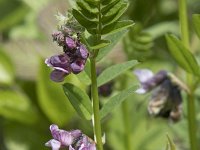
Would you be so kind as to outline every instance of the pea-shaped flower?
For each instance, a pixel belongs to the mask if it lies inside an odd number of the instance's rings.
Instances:
[[[53,150],[59,150],[61,148],[69,148],[69,150],[96,150],[96,145],[94,141],[89,138],[89,137],[84,134],[79,130],[66,131],[58,128],[58,126],[53,124],[53,125],[50,126],[50,129],[53,139],[49,140],[46,144],[45,142],[45,146],[51,147],[52,149]]]
[[[141,83],[141,88],[139,88],[136,92],[140,94],[142,94],[148,92],[152,90],[152,94],[151,98],[149,102],[148,109],[149,114],[155,116],[166,118],[168,118],[173,121],[177,121],[181,118],[182,110],[182,99],[181,94],[180,87],[176,82],[172,82],[172,76],[166,71],[160,71],[154,75],[150,70],[146,69],[141,69],[143,70],[135,70],[134,72],[135,74],[138,78]]]
[[[85,135],[83,133],[82,136],[80,136],[76,143],[72,145],[70,145],[69,150],[96,150],[96,147],[95,142]]]
[[[45,144],[46,146],[51,147],[52,147],[52,150],[59,150],[61,148],[65,147],[69,147],[76,139],[77,138],[82,134],[80,130],[67,131],[59,129],[58,126],[53,124],[53,125],[50,126],[50,129],[53,139],[52,139]]]
[[[56,82],[60,82],[64,80],[64,77],[71,73],[70,63],[70,59],[67,54],[63,53],[65,54],[56,55],[49,58],[45,60],[46,65],[55,69],[52,71],[50,76],[52,80]]]

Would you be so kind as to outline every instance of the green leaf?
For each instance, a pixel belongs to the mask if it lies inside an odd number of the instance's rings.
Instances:
[[[100,2],[100,0],[83,0],[89,4],[96,5],[98,5]]]
[[[50,80],[50,73],[52,70],[48,67],[45,65],[44,61],[41,61],[39,71],[37,82],[37,93],[39,102],[38,102],[41,108],[44,113],[48,118],[50,121],[62,126],[63,125],[67,123],[73,116],[74,114],[73,109],[69,101],[66,97],[62,89],[62,87],[61,85]]]
[[[172,140],[170,138],[168,134],[167,136],[167,140],[168,140],[166,148],[166,150],[176,150],[176,147]]]
[[[97,17],[97,15],[93,14],[87,10],[83,9],[84,8],[79,8],[80,13],[82,13],[82,15],[90,21],[95,22],[99,21],[98,20]]]
[[[72,13],[75,18],[81,25],[87,29],[96,28],[97,27],[97,23],[93,22],[89,20],[78,11],[79,10],[74,9],[73,8]]]
[[[96,6],[92,4],[87,2],[88,1],[82,0],[77,0],[76,2],[79,7],[85,10],[89,10],[87,11],[90,12],[94,14],[97,14],[99,12],[97,6]]]
[[[102,17],[102,21],[103,25],[107,25],[113,23],[119,19],[126,10],[128,7],[128,3],[124,3],[120,5],[120,8],[113,8],[114,10],[110,10],[109,13],[108,13],[104,16]],[[116,13],[112,13],[116,11],[115,10],[115,9],[119,9]]]
[[[111,24],[104,27],[103,27],[102,31],[102,35],[109,34],[113,33],[118,32],[129,27],[133,26],[134,24],[132,20],[125,20],[121,21],[115,22]]]
[[[100,111],[100,115],[101,119],[105,117],[106,115],[112,111],[117,107],[129,96],[135,93],[133,92],[139,87],[135,85],[129,88],[124,90],[118,94],[110,98],[106,104],[104,104],[104,105]]]
[[[99,75],[97,79],[97,83],[98,87],[104,84],[113,79],[122,73],[129,69],[138,64],[139,63],[135,60],[131,60],[133,61],[127,61],[127,62],[115,65],[112,66],[106,69]]]
[[[121,4],[125,3],[121,0],[109,0],[111,1],[108,0],[104,2],[102,2],[102,7],[101,11],[103,15],[104,15],[110,11],[111,11],[111,9],[115,7],[116,8],[117,5],[118,7],[118,9],[115,9],[115,13],[116,13],[116,12],[120,7],[119,8],[120,4]]]
[[[197,34],[200,40],[200,14],[193,14],[192,17],[194,27]]]
[[[97,57],[96,60],[99,61],[109,53],[117,43],[117,41],[118,43],[120,39],[121,41],[121,39],[125,34],[126,32],[127,34],[127,30],[122,30],[124,31],[117,32],[113,34],[111,34],[105,37],[105,38],[111,42],[111,43],[110,45],[106,47],[101,49],[99,52]]]
[[[20,1],[1,1],[0,4],[0,11],[1,9],[0,18],[1,18],[0,21],[0,32],[8,30],[9,28],[15,25],[24,19],[24,17],[27,13],[29,10],[29,8]]]
[[[1,48],[0,49],[0,83],[3,84],[9,85],[13,83],[14,79],[14,75],[15,71],[14,72],[14,67],[9,57],[5,54]]]
[[[44,128],[44,124],[36,124],[33,126],[28,126],[23,124],[15,123],[17,122],[12,122],[4,121],[7,123],[4,123],[1,127],[2,131],[3,129],[4,136],[4,140],[6,148],[6,150],[33,150],[37,149],[40,150],[44,149],[44,145],[40,143],[43,143],[48,140],[49,136],[49,134],[47,130],[48,126],[47,127],[46,123]],[[4,148],[0,150],[5,150]],[[2,144],[0,147],[2,148]],[[31,120],[31,118],[28,119]],[[1,123],[3,123],[2,121]],[[46,126],[46,130],[45,128]]]
[[[110,43],[110,41],[108,40],[101,40],[100,43],[96,44],[98,45],[91,46],[90,44],[90,49],[94,50],[103,48],[109,45]]]
[[[168,43],[169,50],[172,56],[181,67],[187,71],[187,72],[192,73],[196,75],[200,75],[200,72],[199,67],[196,60],[190,51],[183,45],[181,41],[177,39],[174,35],[166,35],[167,45]]]
[[[30,99],[25,95],[21,93],[15,91],[1,90],[0,93],[0,115],[8,119],[15,120],[19,121],[19,122],[31,124],[36,122],[38,119],[37,113]]]
[[[74,108],[81,117],[86,119],[89,120],[91,119],[92,115],[92,105],[90,100],[87,94],[79,88],[72,84],[66,83],[63,86],[64,92],[65,94],[68,98]]]

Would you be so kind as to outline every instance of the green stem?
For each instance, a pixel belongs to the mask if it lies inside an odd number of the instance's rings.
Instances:
[[[197,137],[196,133],[197,133],[196,119],[195,102],[194,94],[193,83],[193,77],[189,74],[187,74],[187,81],[189,88],[190,86],[191,93],[187,95],[187,110],[188,116],[187,114],[188,122],[188,127],[190,143],[190,149],[193,150],[197,150]],[[190,49],[189,42],[188,22],[187,17],[187,1],[185,0],[179,0],[179,13],[180,25],[181,31],[182,41],[185,47],[186,47],[189,49]]]
[[[127,150],[131,150],[131,142],[132,144],[131,140],[131,136],[130,125],[130,117],[128,112],[128,108],[129,104],[128,106],[128,101],[124,101],[122,104],[122,108],[121,106],[123,114],[124,129],[125,134],[124,138],[125,148]]]
[[[96,67],[96,63],[95,58],[92,58],[90,59],[91,63],[91,79],[92,83],[91,86],[92,96],[93,110],[94,116],[93,120],[94,126],[94,133],[97,144],[97,149],[99,150],[103,150],[102,137],[101,130],[101,126],[99,110],[99,102],[98,89],[97,84]]]

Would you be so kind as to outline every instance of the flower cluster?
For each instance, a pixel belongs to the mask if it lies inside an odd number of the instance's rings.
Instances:
[[[45,145],[52,148],[52,150],[59,150],[61,148],[69,148],[69,150],[96,150],[96,146],[94,141],[93,141],[88,137],[85,135],[79,130],[66,131],[64,130],[59,129],[58,126],[53,124],[53,125],[50,126],[50,129],[53,139],[49,140]]]
[[[182,110],[182,99],[179,85],[172,81],[171,77],[169,75],[166,71],[160,71],[156,74],[154,75],[150,70],[146,69],[141,69],[143,70],[135,70],[134,73],[138,78],[141,83],[141,88],[140,88],[136,91],[137,93],[142,94],[150,91],[153,90],[152,96],[150,102],[149,100],[148,110],[151,115],[166,118],[168,118],[175,122],[179,120],[181,116]]]
[[[53,56],[45,60],[46,65],[55,69],[52,71],[50,76],[52,80],[56,82],[60,82],[64,80],[64,77],[70,74],[71,73],[77,74],[81,72],[84,68],[86,61],[89,55],[89,54],[86,48],[80,41],[80,33],[71,27],[62,25],[60,28],[59,31],[55,32],[52,34],[53,40],[57,42],[57,44],[63,48],[63,53],[58,55]]]

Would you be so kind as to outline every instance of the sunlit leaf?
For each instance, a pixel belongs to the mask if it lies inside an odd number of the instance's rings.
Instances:
[[[193,23],[195,30],[200,40],[200,14],[194,14],[193,16],[192,14]]]
[[[91,102],[88,96],[84,91],[72,84],[66,83],[63,86],[64,92],[67,97],[71,103],[74,108],[81,117],[86,119],[89,120],[91,119],[92,113],[92,107]]]
[[[168,142],[166,148],[166,150],[176,150],[176,147],[172,140],[170,138],[168,134],[167,137]]]
[[[31,124],[36,122],[38,118],[36,110],[28,97],[22,93],[14,91],[2,90],[0,90],[0,115],[8,119],[15,120],[19,121],[20,122]]]
[[[177,39],[174,35],[166,35],[167,45],[168,43],[169,50],[172,56],[181,67],[187,71],[187,72],[192,73],[196,75],[200,75],[200,72],[199,67],[196,60],[191,52],[183,45],[181,41]]]
[[[49,119],[50,121],[55,123],[59,125],[63,125],[67,123],[73,116],[73,110],[69,101],[66,97],[62,89],[62,87],[61,85],[50,80],[50,74],[51,70],[45,65],[44,61],[41,61],[39,71],[37,83],[37,92],[39,103],[39,105],[45,114]]]
[[[47,142],[49,137],[49,134],[47,134],[47,130],[41,130],[41,125],[40,127],[38,123],[36,126],[28,126],[23,124],[19,124],[15,122],[7,122],[2,128],[4,132],[4,143],[5,141],[6,150],[32,150],[38,149],[39,150],[45,149],[43,143]],[[33,118],[29,118],[30,120]],[[5,149],[1,149],[4,150],[5,150]],[[48,130],[48,127],[47,128]]]
[[[113,79],[125,71],[129,69],[138,64],[139,63],[135,60],[131,60],[133,61],[129,61],[124,63],[114,65],[106,69],[98,76],[97,81],[97,85],[100,86],[104,84]]]
[[[100,117],[102,118],[106,116],[107,114],[111,112],[117,107],[129,96],[135,93],[133,92],[139,87],[135,85],[129,88],[124,90],[118,94],[110,98],[106,104],[104,104],[104,105],[100,111]]]
[[[0,83],[3,84],[7,84],[9,85],[13,83],[14,79],[14,67],[9,57],[5,54],[1,48],[0,49]]]

